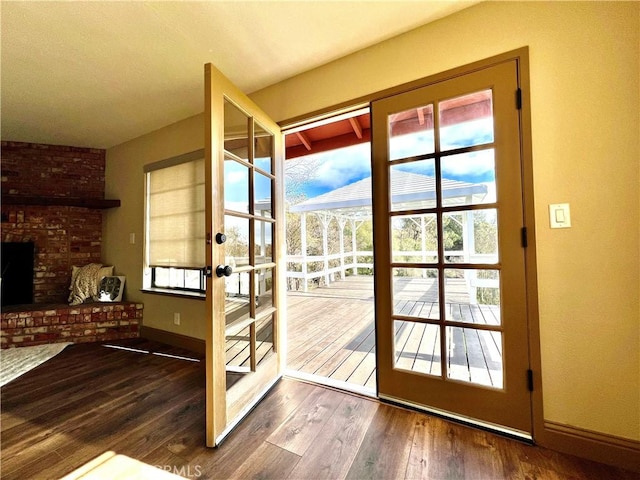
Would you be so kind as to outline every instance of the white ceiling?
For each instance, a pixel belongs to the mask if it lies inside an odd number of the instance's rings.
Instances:
[[[145,2],[141,1],[53,2],[10,2],[2,0],[1,8],[1,138],[7,140],[107,148],[203,111],[203,65],[210,61],[244,91],[250,93],[472,5],[478,1],[269,1]]]

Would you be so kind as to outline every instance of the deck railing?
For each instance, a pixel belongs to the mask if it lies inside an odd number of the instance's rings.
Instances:
[[[319,256],[287,255],[286,259],[287,265],[287,270],[286,274],[288,289],[293,290],[292,285],[301,286],[303,291],[307,293],[309,281],[314,281],[320,279],[324,279],[324,284],[328,286],[331,282],[335,281],[336,273],[340,273],[340,278],[344,278],[348,272],[353,275],[359,275],[358,268],[373,269],[373,262],[358,261],[358,257],[371,257],[372,260],[373,252],[367,251],[358,251],[354,252],[349,252]],[[313,271],[309,271],[309,264],[323,264],[322,270]],[[300,271],[288,269],[293,265],[300,265]],[[330,264],[336,261],[340,262],[338,266],[331,267]],[[290,279],[299,281],[291,282]]]
[[[320,278],[323,282],[326,287],[336,280],[336,274],[340,274],[339,279],[344,279],[348,275],[359,275],[358,269],[369,269],[372,273],[374,268],[373,257],[373,251],[354,251],[320,256],[286,255],[287,269],[286,274],[288,290],[301,290],[307,293],[309,286],[309,282],[317,282],[318,286],[321,286]],[[451,261],[451,268],[455,270],[455,264],[460,262],[490,264],[496,262],[497,256],[493,254],[468,254],[466,251],[444,251],[445,256]],[[476,299],[477,288],[499,288],[499,279],[483,279],[477,278],[477,270],[465,270],[464,274],[470,299]],[[393,258],[401,257],[416,259],[414,263],[427,263],[429,258],[437,258],[437,251],[393,251]],[[310,271],[310,264],[322,265],[321,269]],[[299,265],[299,270],[289,270],[293,266]],[[329,266],[337,262],[338,266]]]

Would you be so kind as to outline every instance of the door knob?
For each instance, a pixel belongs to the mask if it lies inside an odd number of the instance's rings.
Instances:
[[[230,276],[233,272],[233,268],[227,265],[218,265],[216,268],[216,275],[219,277],[226,276]]]
[[[225,243],[227,238],[225,234],[223,233],[217,233],[215,238],[217,244],[223,244]]]

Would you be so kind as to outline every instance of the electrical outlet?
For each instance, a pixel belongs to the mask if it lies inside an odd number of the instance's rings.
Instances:
[[[180,325],[181,323],[181,317],[180,313],[174,313],[174,324],[176,325]]]

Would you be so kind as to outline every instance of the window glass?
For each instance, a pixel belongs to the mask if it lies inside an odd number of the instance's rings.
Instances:
[[[389,159],[390,161],[423,155],[433,153],[435,149],[433,123],[433,106],[431,104],[390,115],[388,119],[389,137]]]
[[[493,121],[492,90],[485,90],[439,102],[440,121],[439,125],[440,139],[440,152],[460,148],[492,143],[494,139]]]

